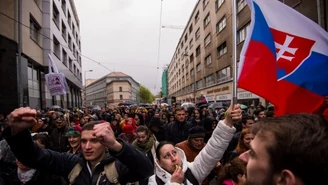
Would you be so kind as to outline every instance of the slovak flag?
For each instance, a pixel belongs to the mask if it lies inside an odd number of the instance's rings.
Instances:
[[[264,98],[275,105],[275,115],[281,115],[288,113],[315,113],[325,102],[325,96],[328,96],[328,33],[317,24],[300,13],[277,0],[247,0],[247,4],[251,11],[251,23],[240,57],[238,76],[238,87],[248,90]]]

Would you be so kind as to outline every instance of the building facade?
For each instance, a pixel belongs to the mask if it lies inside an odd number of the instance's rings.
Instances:
[[[167,67],[165,67],[162,74],[162,87],[161,92],[162,90],[162,97],[167,97],[168,95],[168,87],[167,72]]]
[[[84,106],[97,105],[103,107],[103,106],[116,105],[121,102],[126,101],[130,101],[135,103],[139,102],[137,94],[139,90],[139,83],[137,82],[131,77],[121,72],[113,72],[93,82],[86,86],[86,105]]]
[[[206,96],[209,102],[225,102],[229,103],[232,97],[233,64],[232,57],[233,46],[232,35],[232,1],[222,0],[199,0],[196,5],[192,13],[175,50],[173,57],[168,67],[168,92],[169,96],[176,97],[177,102],[195,102],[198,97],[202,94]],[[317,4],[312,0],[283,0],[283,2],[299,11],[314,21],[318,22],[318,17],[321,18],[322,25],[327,31],[327,5],[325,0],[319,0],[321,5],[317,10]],[[245,0],[237,0],[237,47],[238,59],[250,24],[250,12]],[[238,102],[248,105],[253,104],[258,104],[258,102],[267,103],[264,99],[252,93],[238,88]],[[320,16],[317,12],[321,12]]]
[[[65,107],[70,107],[79,106],[81,101],[80,94],[82,83],[78,70],[81,71],[81,64],[75,64],[75,76],[70,70],[65,70],[61,65],[65,60],[61,52],[59,57],[54,57],[60,72],[64,73],[66,77],[72,93],[63,97],[61,102],[59,97],[52,97],[47,90],[45,83],[44,75],[48,73],[48,52],[54,56],[55,51],[61,50],[66,47],[63,38],[61,24],[65,24],[69,19],[69,14],[71,14],[71,22],[78,28],[78,20],[74,4],[74,1],[63,0],[57,1],[43,0],[2,0],[0,3],[0,64],[1,65],[0,72],[1,76],[0,84],[2,88],[0,90],[0,111],[6,114],[20,106],[28,106],[32,108],[45,108],[56,104]],[[80,43],[77,38],[74,42],[77,48],[78,56],[80,55]],[[73,52],[67,51],[66,55],[68,61],[71,58],[73,64]],[[67,25],[66,30],[67,34],[73,34],[72,29]],[[79,37],[79,29],[76,29],[73,33]],[[54,28],[56,20],[60,20],[60,24]],[[57,45],[52,44],[55,40]]]

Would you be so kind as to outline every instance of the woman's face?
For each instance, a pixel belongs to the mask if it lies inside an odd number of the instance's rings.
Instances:
[[[42,119],[38,119],[38,125],[40,125],[41,127],[45,124],[44,123]]]
[[[170,122],[173,122],[174,120],[174,116],[171,116],[170,118]]]
[[[243,139],[244,145],[248,148],[246,149],[250,149],[250,143],[254,138],[254,134],[250,133],[249,134],[245,134],[244,138]]]
[[[81,141],[81,137],[79,136],[69,136],[68,139],[69,144],[72,148],[76,148],[79,147],[81,142],[79,141]]]
[[[200,114],[198,110],[195,110],[194,112],[195,118],[199,118],[200,116]]]
[[[135,115],[134,119],[137,121],[139,121],[139,119],[138,115]]]
[[[137,132],[136,135],[137,133],[137,138],[138,142],[142,143],[146,143],[148,141],[149,137],[146,132],[147,131],[142,131],[144,132]]]
[[[160,156],[158,156],[157,162],[161,168],[162,167],[165,170],[171,174],[176,170],[176,165],[182,166],[182,162],[177,150],[176,149],[173,145],[169,144],[166,144],[159,150]]]

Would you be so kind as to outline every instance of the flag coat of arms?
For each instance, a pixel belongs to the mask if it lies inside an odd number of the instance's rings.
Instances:
[[[247,0],[247,4],[251,11],[251,23],[240,57],[238,76],[238,87],[248,90],[266,99],[275,105],[275,114],[280,115],[288,113],[300,113],[302,112],[313,113],[319,109],[325,102],[325,96],[328,96],[328,33],[317,24],[300,13],[277,0]]]

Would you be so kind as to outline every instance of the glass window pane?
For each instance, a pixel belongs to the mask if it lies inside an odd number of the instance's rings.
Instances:
[[[28,79],[32,79],[32,68],[28,67]]]
[[[29,95],[30,97],[34,97],[33,89],[28,88],[30,89],[28,89]]]
[[[28,82],[28,86],[29,88],[33,88],[33,81],[29,79]]]

